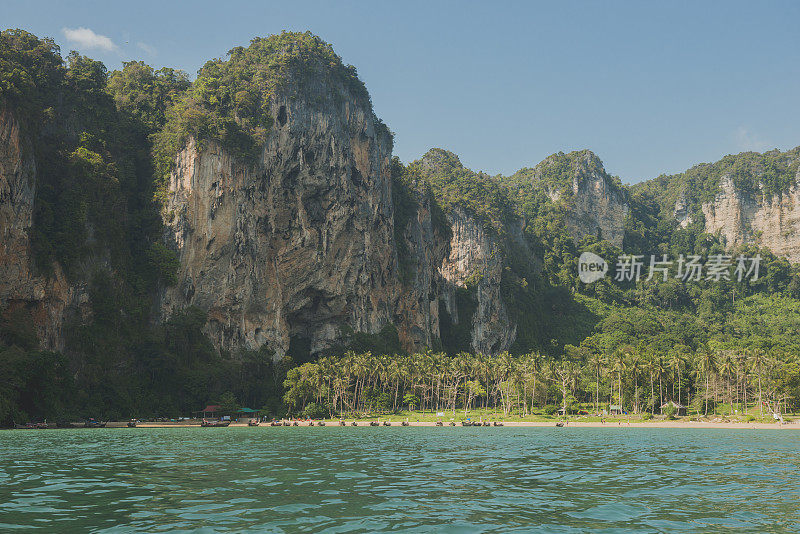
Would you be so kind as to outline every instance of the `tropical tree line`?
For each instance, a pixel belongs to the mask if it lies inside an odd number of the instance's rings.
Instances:
[[[583,347],[566,346],[564,355],[558,358],[535,353],[513,356],[506,352],[493,356],[463,352],[451,357],[443,353],[427,352],[393,356],[350,352],[337,356],[324,357],[288,370],[285,382],[284,402],[290,415],[320,416],[351,415],[408,410],[455,413],[479,408],[523,416],[538,413],[602,413],[610,408],[634,414],[658,414],[669,404],[689,405],[693,413],[700,415],[743,413],[750,407],[757,406],[762,416],[794,409],[800,404],[800,359],[787,354],[771,354],[758,350],[700,350],[693,353],[651,354],[632,347],[623,347],[609,354],[593,353]]]

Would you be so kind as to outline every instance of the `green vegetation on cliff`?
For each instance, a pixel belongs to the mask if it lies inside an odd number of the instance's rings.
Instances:
[[[478,219],[488,228],[492,228],[497,233],[504,233],[515,217],[514,208],[504,192],[488,175],[477,173],[464,167],[456,155],[443,149],[435,148],[430,150],[419,160],[409,164],[406,173],[415,180],[424,180],[432,189],[438,202],[446,209],[460,208]]]
[[[330,45],[311,33],[285,32],[265,38],[254,38],[248,47],[235,47],[228,52],[228,58],[210,60],[201,68],[195,81],[173,107],[168,108],[166,126],[154,135],[154,149],[158,179],[163,184],[173,167],[175,156],[190,136],[201,142],[215,141],[242,161],[251,165],[256,161],[277,113],[278,122],[286,120],[285,110],[274,109],[277,95],[301,88],[320,102],[330,98],[341,102],[342,95],[310,90],[324,80],[329,83],[324,87],[338,87],[371,108],[370,96],[352,65],[345,65]]]
[[[133,412],[167,415],[192,409],[230,390],[247,404],[276,404],[280,394],[269,387],[280,387],[282,369],[273,368],[270,354],[220,355],[201,331],[206,314],[191,309],[159,326],[153,326],[153,301],[159,286],[176,282],[177,256],[160,242],[161,220],[153,196],[154,186],[150,136],[165,125],[167,110],[189,87],[184,73],[170,69],[156,71],[140,62],[126,63],[123,69],[109,74],[101,63],[73,53],[64,62],[55,43],[16,29],[0,33],[0,107],[10,111],[20,124],[26,143],[22,151],[36,163],[36,185],[31,243],[36,267],[46,277],[59,265],[71,283],[88,287],[90,320],[71,315],[64,326],[66,347],[63,354],[41,351],[34,327],[34,310],[17,302],[0,311],[0,425],[33,417],[53,419],[97,415],[124,417]]]
[[[701,208],[702,203],[713,202],[720,190],[721,179],[726,176],[730,178],[735,188],[741,193],[752,198],[758,198],[763,194],[767,199],[786,192],[796,184],[796,178],[800,165],[800,147],[783,152],[774,150],[763,153],[749,152],[726,156],[714,163],[705,163],[697,165],[682,173],[675,175],[662,175],[654,179],[642,182],[631,187],[632,191],[647,193],[659,201],[663,218],[672,219],[676,204],[680,200],[685,204],[687,212],[695,222],[704,220]]]
[[[122,71],[109,74],[103,64],[73,52],[63,61],[55,43],[19,30],[8,30],[0,33],[0,77],[0,105],[8,108],[20,121],[25,138],[31,142],[37,177],[32,246],[37,267],[48,274],[57,262],[70,278],[82,275],[87,261],[94,262],[100,256],[140,290],[154,278],[170,277],[162,270],[166,263],[162,249],[155,249],[160,223],[156,207],[152,202],[152,161],[148,136],[163,126],[165,111],[175,97],[185,90],[188,83],[185,75],[169,68],[156,72],[140,62],[126,63]],[[157,256],[157,263],[148,261]]]

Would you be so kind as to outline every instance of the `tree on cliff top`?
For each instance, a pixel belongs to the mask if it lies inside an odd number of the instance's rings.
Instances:
[[[273,122],[273,99],[277,91],[288,88],[293,91],[326,83],[316,99],[338,98],[337,86],[342,87],[361,104],[371,109],[370,97],[363,83],[359,80],[355,67],[344,64],[331,45],[309,32],[284,32],[264,38],[254,38],[248,47],[236,47],[229,51],[227,59],[218,58],[209,61],[199,70],[197,78],[183,98],[167,111],[167,122],[163,130],[154,136],[154,148],[156,155],[157,175],[163,184],[173,167],[175,156],[190,136],[201,142],[216,141],[238,158],[248,163],[254,162]]]
[[[40,113],[51,105],[46,98],[61,84],[65,71],[59,48],[51,38],[41,39],[23,30],[10,29],[0,32],[0,105],[10,104],[19,110],[28,113]]]

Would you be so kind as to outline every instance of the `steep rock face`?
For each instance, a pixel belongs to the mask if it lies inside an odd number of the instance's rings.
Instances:
[[[510,347],[516,336],[516,329],[501,296],[500,286],[504,268],[505,244],[499,236],[504,221],[511,225],[502,229],[511,242],[521,238],[522,223],[512,212],[509,201],[493,178],[481,173],[476,173],[463,166],[456,154],[440,148],[432,148],[420,159],[409,166],[410,174],[431,185],[436,204],[422,210],[429,218],[433,208],[439,208],[439,225],[446,227],[427,248],[434,251],[426,263],[431,271],[431,296],[426,299],[431,309],[432,331],[434,337],[440,333],[442,325],[438,310],[441,302],[450,322],[462,332],[469,334],[469,344],[472,351],[493,355]],[[492,220],[492,214],[507,217],[508,221]],[[476,197],[464,196],[465,190],[475,192]],[[459,292],[463,297],[465,289],[468,296],[458,299]],[[462,337],[458,343],[466,343]]]
[[[744,243],[753,243],[769,248],[773,253],[787,257],[792,262],[800,261],[800,196],[800,189],[796,183],[800,178],[799,172],[795,184],[786,191],[777,195],[769,196],[762,193],[748,194],[737,189],[729,175],[722,176],[719,191],[713,201],[702,204],[706,232],[719,233],[725,240],[728,247]]]
[[[577,239],[586,235],[595,235],[621,248],[624,235],[624,222],[629,209],[627,201],[622,193],[612,186],[609,176],[605,173],[602,163],[597,156],[587,149],[576,155],[570,167],[572,199],[566,221],[569,231]]]
[[[33,319],[42,348],[60,350],[64,347],[62,327],[66,313],[80,308],[82,313],[88,313],[88,293],[83,284],[72,285],[68,283],[59,265],[54,265],[52,277],[37,276],[33,269],[30,239],[36,183],[36,167],[30,143],[25,140],[20,131],[21,125],[10,109],[0,109],[0,308],[11,312],[24,307]]]
[[[624,223],[629,207],[622,197],[609,190],[607,182],[601,177],[593,174],[584,180],[575,180],[573,184],[574,201],[573,208],[569,213],[567,219],[567,225],[571,233],[577,238],[587,235],[595,235],[610,242],[616,246],[621,247],[624,236]]]
[[[506,349],[513,343],[516,335],[516,327],[511,322],[500,294],[500,286],[503,269],[503,254],[498,241],[461,208],[455,208],[448,216],[452,233],[449,256],[440,265],[439,272],[445,283],[442,286],[442,294],[447,310],[455,323],[468,319],[460,316],[456,305],[455,288],[474,286],[477,306],[471,320],[471,344],[474,351],[486,354],[493,354]]]
[[[624,236],[624,222],[629,210],[628,199],[619,181],[614,179],[606,172],[600,159],[592,152],[587,149],[566,154],[560,152],[547,157],[535,167],[522,169],[504,181],[515,187],[541,189],[554,203],[561,203],[565,211],[565,225],[572,236],[577,240],[587,235],[597,236],[621,247]]]
[[[299,98],[289,92],[274,96],[271,109],[275,120],[257,166],[241,166],[216,143],[201,147],[192,140],[177,157],[177,169],[171,176],[168,202],[164,210],[167,241],[175,246],[180,256],[179,285],[165,291],[161,305],[165,315],[192,304],[208,310],[207,332],[221,348],[258,348],[266,343],[280,357],[285,354],[294,335],[308,340],[314,353],[338,339],[343,327],[374,334],[392,318],[396,286],[396,258],[394,254],[391,191],[388,168],[392,141],[384,130],[378,131],[372,110],[350,97],[346,88],[318,86]]]
[[[405,265],[406,272],[400,269],[401,282],[398,288],[394,322],[398,326],[399,339],[406,349],[416,351],[435,346],[435,340],[440,337],[439,298],[443,286],[438,270],[449,254],[450,242],[433,223],[431,199],[417,191],[413,191],[416,208],[412,216],[401,230],[406,249],[398,248],[398,262]]]
[[[689,211],[689,204],[685,194],[681,194],[675,202],[674,211],[674,216],[678,223],[684,229],[694,221]]]

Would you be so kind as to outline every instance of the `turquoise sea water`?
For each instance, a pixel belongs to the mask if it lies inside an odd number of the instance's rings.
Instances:
[[[0,431],[0,531],[39,529],[48,532],[158,532],[162,531],[343,532],[405,531],[480,532],[796,532],[800,531],[800,431],[599,428],[360,428],[258,428],[121,429],[21,431]]]

